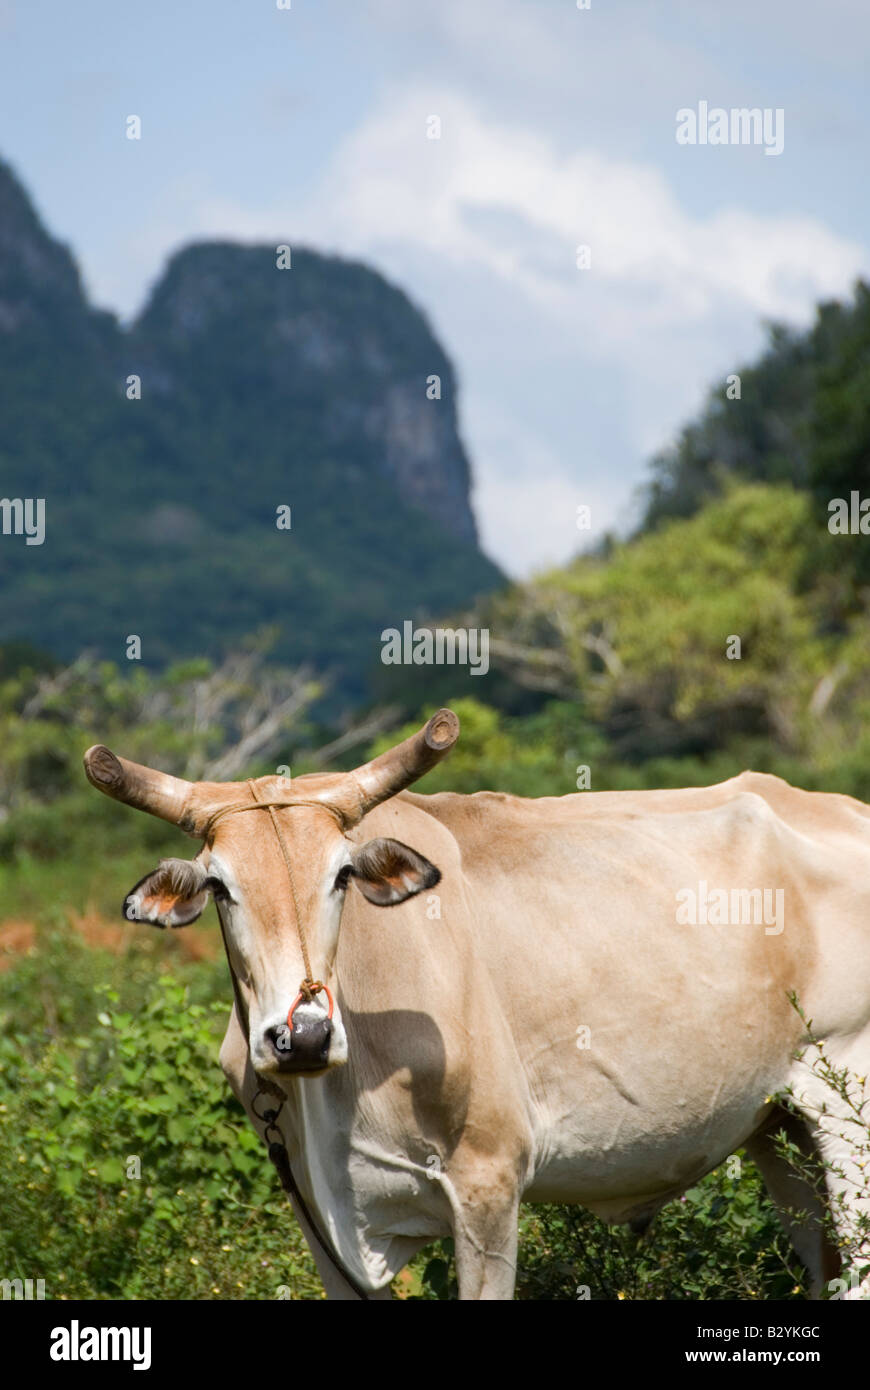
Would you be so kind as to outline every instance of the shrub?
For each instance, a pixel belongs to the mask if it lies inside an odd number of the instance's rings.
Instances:
[[[216,1060],[227,1005],[191,1005],[187,986],[164,975],[152,985],[144,1006],[136,1013],[119,1010],[119,992],[103,985],[95,993],[93,1025],[88,1032],[59,1035],[35,1056],[22,1032],[0,1036],[0,1075],[5,1081],[0,1156],[5,1196],[0,1261],[5,1277],[44,1278],[48,1297],[138,1299],[323,1297],[316,1271],[260,1141],[230,1093]]]

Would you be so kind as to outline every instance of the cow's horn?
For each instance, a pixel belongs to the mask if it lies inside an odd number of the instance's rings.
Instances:
[[[196,830],[193,806],[194,784],[179,778],[149,768],[118,756],[104,745],[95,745],[86,752],[83,759],[85,772],[92,785],[105,794],[117,800],[170,822],[189,832]]]
[[[357,821],[382,802],[401,791],[420,778],[448,754],[458,739],[460,728],[459,718],[452,710],[444,708],[437,711],[421,730],[349,775],[357,794],[358,806],[342,808],[351,821]]]

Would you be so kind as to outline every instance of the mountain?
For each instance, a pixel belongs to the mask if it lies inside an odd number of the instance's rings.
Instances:
[[[365,698],[379,659],[381,629],[465,606],[503,583],[499,570],[480,552],[470,500],[470,469],[457,427],[455,374],[424,318],[401,291],[361,264],[293,247],[288,268],[279,269],[276,248],[202,242],[173,255],[138,319],[128,328],[88,304],[71,253],[46,233],[13,171],[0,162],[0,495],[45,500],[45,541],[30,545],[23,534],[0,534],[0,641],[25,640],[64,658],[84,648],[123,660],[129,635],[141,637],[143,662],[152,666],[199,655],[216,657],[258,628],[277,626],[276,660],[314,663],[347,699]],[[440,377],[440,400],[426,386],[432,376]]]

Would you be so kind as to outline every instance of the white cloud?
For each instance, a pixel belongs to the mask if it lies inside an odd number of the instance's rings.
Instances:
[[[553,319],[566,323],[588,316],[589,301],[596,307],[596,330],[615,353],[637,332],[709,317],[718,303],[741,304],[755,316],[776,317],[802,314],[813,299],[845,291],[862,264],[862,248],[806,215],[767,215],[725,206],[706,218],[684,210],[660,170],[644,164],[608,159],[588,149],[561,155],[548,140],[525,129],[484,120],[467,101],[448,90],[397,91],[349,137],[336,154],[302,221],[319,235],[367,254],[387,255],[398,246],[412,247],[467,270],[476,267],[498,277],[514,293],[521,293]],[[582,242],[592,247],[592,270],[576,270],[574,248]],[[444,128],[440,142],[425,139],[425,117],[440,114]],[[491,215],[483,228],[476,219],[483,212]]]
[[[577,501],[592,501],[600,528],[626,528],[633,494],[649,456],[700,403],[710,382],[759,350],[761,318],[808,322],[816,299],[846,294],[864,259],[861,248],[806,214],[767,215],[725,205],[706,216],[687,212],[661,172],[646,164],[609,160],[589,149],[563,154],[539,134],[483,119],[468,102],[445,90],[397,91],[350,136],[334,158],[302,219],[313,240],[370,258],[405,285],[432,315],[463,379],[463,424],[478,482],[476,507],[485,546],[511,574],[563,559],[579,546],[572,524]],[[556,380],[561,388],[549,429],[536,402]],[[579,241],[592,246],[592,270],[577,271],[573,254]],[[425,117],[435,112],[443,118],[442,141],[425,140]],[[609,450],[600,418],[611,412]],[[611,374],[602,394],[594,395],[603,370]],[[527,394],[511,400],[511,379]]]
[[[524,427],[522,420],[502,404],[497,410],[472,409],[469,424],[478,448],[473,503],[483,549],[495,558],[508,573],[518,577],[562,562],[569,556],[595,542],[609,529],[625,529],[626,521],[624,488],[599,459],[582,480],[573,476],[555,450]],[[591,509],[591,529],[580,531],[577,526],[577,509],[581,504]]]

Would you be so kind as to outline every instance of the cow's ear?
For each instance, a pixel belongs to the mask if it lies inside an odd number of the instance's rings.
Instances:
[[[205,867],[199,859],[191,861],[170,858],[160,861],[158,867],[138,882],[124,899],[123,914],[128,920],[145,922],[158,927],[182,927],[194,921],[200,916],[208,901],[210,883]]]
[[[424,890],[434,886],[440,881],[441,873],[431,862],[405,844],[390,838],[377,838],[356,849],[353,855],[351,874],[360,890],[369,901],[380,906],[395,905]]]

